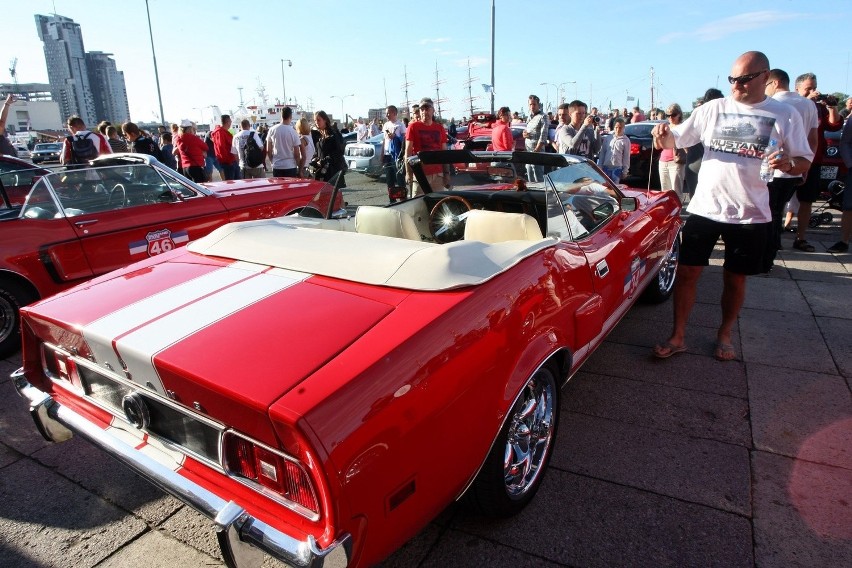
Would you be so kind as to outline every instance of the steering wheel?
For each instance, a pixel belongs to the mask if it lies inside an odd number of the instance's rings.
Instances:
[[[449,196],[440,200],[431,211],[429,223],[430,231],[436,242],[441,243],[447,243],[463,239],[467,214],[471,209],[470,203],[462,197],[456,196]]]
[[[113,200],[117,198],[120,191],[121,197],[116,208],[122,208],[125,206],[126,198],[126,191],[124,186],[120,183],[116,183],[110,191],[109,196],[108,202],[110,206],[114,206]]]

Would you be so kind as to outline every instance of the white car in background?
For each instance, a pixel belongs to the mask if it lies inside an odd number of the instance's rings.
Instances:
[[[32,156],[30,151],[25,145],[15,144],[15,148],[17,152],[17,157],[21,159],[31,159]]]

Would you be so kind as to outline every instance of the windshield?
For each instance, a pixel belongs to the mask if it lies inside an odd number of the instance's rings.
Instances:
[[[196,197],[199,192],[160,172],[150,165],[142,164],[126,164],[124,165],[56,171],[43,175],[29,196],[22,212],[23,216],[30,218],[51,218],[60,214],[70,217],[155,203],[166,203]],[[59,205],[59,210],[47,204]]]
[[[56,151],[61,149],[62,145],[58,143],[44,143],[35,145],[35,150]]]
[[[555,170],[546,175],[549,192],[552,187],[564,212],[571,239],[578,240],[595,231],[619,211],[619,192],[605,176],[589,163],[583,162]],[[564,231],[563,222],[558,215],[558,208],[548,198],[548,234],[561,235]]]
[[[330,219],[344,216],[346,212],[343,205],[340,185],[342,177],[342,171],[335,174],[329,181],[324,184],[313,198],[297,215],[301,217]]]

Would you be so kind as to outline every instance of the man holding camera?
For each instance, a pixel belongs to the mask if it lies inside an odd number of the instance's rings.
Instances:
[[[793,244],[793,248],[806,252],[814,252],[814,247],[805,240],[806,232],[810,222],[813,202],[819,197],[821,167],[827,144],[824,135],[825,131],[833,132],[842,129],[843,121],[836,111],[837,99],[831,96],[821,94],[817,89],[817,79],[814,73],[806,73],[797,77],[795,84],[797,94],[812,100],[816,105],[818,116],[818,125],[817,148],[809,170],[805,176],[803,185],[798,188],[796,194],[800,204],[797,216],[797,235]]]
[[[597,127],[600,121],[600,117],[596,115],[587,115],[587,105],[581,101],[575,100],[569,104],[568,109],[571,118],[571,122],[560,130],[556,141],[558,152],[581,156],[592,159],[599,153],[601,143]]]

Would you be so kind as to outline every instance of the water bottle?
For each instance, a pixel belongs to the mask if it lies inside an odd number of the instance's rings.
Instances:
[[[760,166],[760,177],[763,182],[771,182],[773,179],[774,169],[770,164],[770,160],[769,156],[778,149],[778,143],[776,139],[771,139],[767,147],[764,152],[764,156]]]

